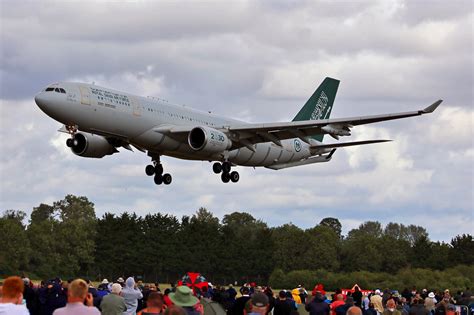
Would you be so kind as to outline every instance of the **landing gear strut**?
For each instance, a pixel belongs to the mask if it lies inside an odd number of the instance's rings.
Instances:
[[[158,158],[153,158],[152,162],[154,163],[149,165],[145,166],[145,171],[146,175],[150,176],[154,176],[154,181],[156,185],[160,185],[163,184],[167,185],[171,184],[172,180],[172,176],[169,173],[163,174],[163,167],[160,161],[158,156]]]
[[[72,125],[65,125],[66,130],[67,130],[71,137],[66,140],[66,143],[67,147],[71,148],[72,147],[76,144],[77,146],[77,143],[75,143],[75,138],[74,140],[75,135],[78,130],[78,126],[76,125],[70,126]]]
[[[216,162],[213,165],[213,169],[214,173],[218,174],[221,173],[221,178],[222,182],[227,183],[231,181],[235,183],[239,181],[240,177],[239,173],[236,171],[232,171],[231,173],[231,164],[227,161],[226,161],[222,163]]]

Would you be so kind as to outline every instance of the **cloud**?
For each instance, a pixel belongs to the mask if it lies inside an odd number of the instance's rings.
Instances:
[[[28,212],[41,203],[59,200],[67,194],[85,195],[96,204],[96,213],[134,211],[142,215],[157,211],[170,212],[177,216],[189,215],[203,205],[220,217],[232,211],[247,211],[274,226],[290,221],[302,227],[311,227],[327,216],[340,217],[345,232],[366,220],[378,220],[385,224],[391,221],[426,226],[434,239],[448,240],[456,234],[468,232],[474,206],[473,93],[472,29],[473,7],[469,1],[435,1],[428,6],[421,1],[394,0],[345,2],[317,1],[230,2],[186,3],[186,11],[181,2],[34,2],[2,2],[1,18],[0,109],[0,209],[20,209]],[[332,117],[356,116],[420,109],[441,98],[445,101],[435,113],[421,117],[354,128],[353,137],[343,140],[394,139],[390,143],[338,149],[331,162],[278,171],[238,167],[241,177],[239,184],[223,184],[212,171],[210,163],[185,161],[163,157],[164,168],[174,176],[171,186],[154,186],[152,178],[144,175],[144,167],[151,161],[144,153],[124,151],[99,160],[76,157],[63,145],[67,136],[56,132],[60,125],[42,113],[33,102],[35,93],[51,82],[70,80],[85,81],[136,94],[162,97],[174,102],[253,122],[289,121],[327,75],[342,80]]]

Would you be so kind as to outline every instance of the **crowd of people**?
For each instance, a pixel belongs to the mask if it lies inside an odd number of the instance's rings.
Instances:
[[[358,286],[346,291],[338,289],[331,295],[326,293],[322,284],[317,284],[309,294],[302,284],[291,290],[284,290],[274,293],[271,288],[258,286],[254,283],[243,285],[238,291],[231,285],[226,287],[209,285],[198,288],[182,285],[177,287],[173,285],[162,292],[158,284],[145,284],[130,277],[126,279],[119,278],[113,283],[105,279],[96,287],[89,281],[79,279],[64,281],[57,279],[42,282],[37,286],[28,279],[14,276],[6,279],[0,285],[0,314],[62,315],[66,314],[143,315],[159,314],[168,315],[296,315],[307,312],[311,315],[471,315],[474,300],[469,289],[452,295],[449,290],[437,291],[405,289],[401,292],[388,290],[361,291]]]

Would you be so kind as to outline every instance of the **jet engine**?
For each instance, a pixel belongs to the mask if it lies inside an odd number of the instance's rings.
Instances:
[[[209,127],[200,126],[192,129],[188,136],[188,143],[193,150],[211,153],[216,153],[224,151],[228,149],[232,146],[232,142],[227,136],[226,134],[220,131]]]
[[[84,157],[97,158],[101,158],[106,155],[110,155],[119,151],[107,141],[104,137],[83,132],[77,132],[72,139],[68,139],[66,143],[71,149],[74,154]]]

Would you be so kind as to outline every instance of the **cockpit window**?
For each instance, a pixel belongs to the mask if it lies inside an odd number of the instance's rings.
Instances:
[[[49,87],[48,88],[47,87],[45,91],[47,92],[52,91],[54,91],[54,88],[53,87]]]
[[[55,88],[54,91],[60,93],[60,92],[59,88]]]
[[[59,88],[60,92],[65,94],[66,92],[63,88]]]

